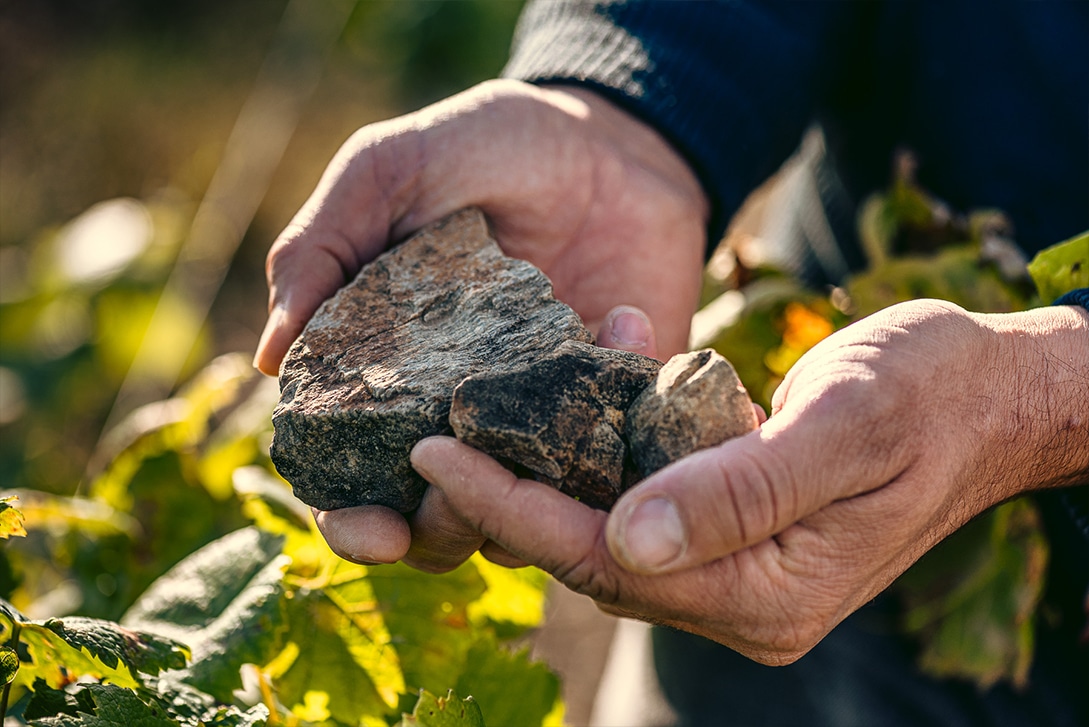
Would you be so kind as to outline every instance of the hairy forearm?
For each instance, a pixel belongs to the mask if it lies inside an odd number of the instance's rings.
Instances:
[[[1089,311],[1075,306],[1056,306],[1017,313],[978,315],[978,320],[991,335],[990,359],[979,362],[981,374],[993,370],[998,378],[997,390],[1005,393],[995,401],[995,435],[1002,455],[999,462],[1006,497],[1027,491],[1089,482]]]

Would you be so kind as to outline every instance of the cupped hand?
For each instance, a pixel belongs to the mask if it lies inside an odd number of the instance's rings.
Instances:
[[[610,513],[593,510],[542,484],[518,479],[490,458],[451,438],[426,439],[413,450],[413,463],[469,525],[517,559],[542,567],[574,590],[594,598],[603,608],[702,634],[766,664],[788,663],[805,653],[847,615],[878,593],[928,549],[985,508],[1028,488],[1058,485],[1089,473],[1089,419],[1083,405],[1089,394],[1089,316],[1075,309],[994,316],[973,315],[948,303],[919,301],[890,308],[832,335],[800,359],[775,396],[772,416],[755,432],[676,462],[627,492]]]
[[[683,349],[699,289],[709,204],[688,165],[655,131],[590,91],[572,88],[540,88],[513,81],[493,81],[407,116],[362,128],[338,151],[310,199],[276,241],[268,254],[269,317],[254,360],[263,372],[275,375],[285,353],[319,305],[353,277],[362,265],[418,228],[471,204],[482,208],[505,254],[531,261],[550,277],[557,297],[572,306],[599,337],[599,342],[666,357]],[[429,490],[419,509],[407,518],[383,507],[366,507],[316,513],[317,522],[333,549],[348,559],[366,562],[391,562],[401,559],[425,570],[448,570],[473,553],[484,539],[451,513],[439,491]],[[625,325],[626,316],[606,318],[610,310],[624,302],[638,306],[664,335],[660,341],[633,340]]]
[[[697,302],[709,204],[689,166],[654,130],[592,92],[575,88],[541,88],[514,81],[492,81],[407,116],[365,127],[352,136],[332,160],[314,193],[273,245],[268,256],[269,318],[254,359],[261,371],[275,375],[285,353],[319,305],[352,278],[361,266],[412,232],[465,206],[481,207],[504,253],[534,263],[552,280],[557,297],[573,307],[593,331],[619,303],[639,306],[662,334],[662,353],[668,357],[685,347],[689,320]]]

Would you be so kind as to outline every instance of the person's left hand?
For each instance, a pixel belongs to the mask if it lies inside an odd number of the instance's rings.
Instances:
[[[610,513],[592,509],[543,484],[517,478],[491,458],[451,438],[433,438],[418,443],[411,456],[415,467],[471,526],[515,558],[541,567],[572,589],[595,599],[605,610],[673,626],[708,637],[766,664],[788,663],[800,657],[849,614],[878,593],[927,550],[982,510],[1027,488],[1058,485],[1089,472],[1089,420],[1080,409],[1089,398],[1089,377],[1084,353],[1089,336],[1089,316],[1075,308],[999,316],[974,315],[945,302],[918,301],[890,308],[830,336],[802,358],[776,393],[772,415],[759,430],[678,461],[627,492]]]

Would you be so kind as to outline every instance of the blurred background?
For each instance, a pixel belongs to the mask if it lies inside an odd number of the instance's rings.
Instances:
[[[325,164],[344,140],[361,125],[412,110],[499,73],[521,3],[514,0],[343,0],[315,2],[283,0],[17,0],[3,2],[0,14],[0,416],[0,487],[74,494],[107,421],[113,424],[136,405],[165,397],[174,386],[220,352],[254,350],[265,316],[264,255],[270,243],[313,189]]]

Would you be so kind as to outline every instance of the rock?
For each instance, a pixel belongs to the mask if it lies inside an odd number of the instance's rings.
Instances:
[[[409,451],[418,440],[431,435],[452,433],[447,418],[454,389],[466,376],[529,362],[571,340],[590,343],[592,336],[571,309],[553,298],[550,281],[531,264],[506,257],[489,235],[483,215],[477,210],[465,210],[427,228],[362,268],[355,280],[322,305],[288,353],[280,373],[281,399],[273,414],[272,460],[301,500],[322,510],[377,503],[406,513],[417,506],[427,484],[410,468]]]
[[[456,387],[449,419],[457,438],[503,461],[519,466],[591,506],[607,510],[635,477],[623,436],[627,408],[654,381],[662,363],[644,356],[571,341],[560,346],[552,355],[512,368],[498,368],[471,376]]]
[[[660,370],[656,381],[639,396],[628,410],[625,433],[631,449],[632,457],[641,475],[645,477],[686,455],[744,434],[756,428],[758,423],[750,398],[732,366],[726,359],[710,348],[672,357]]]

